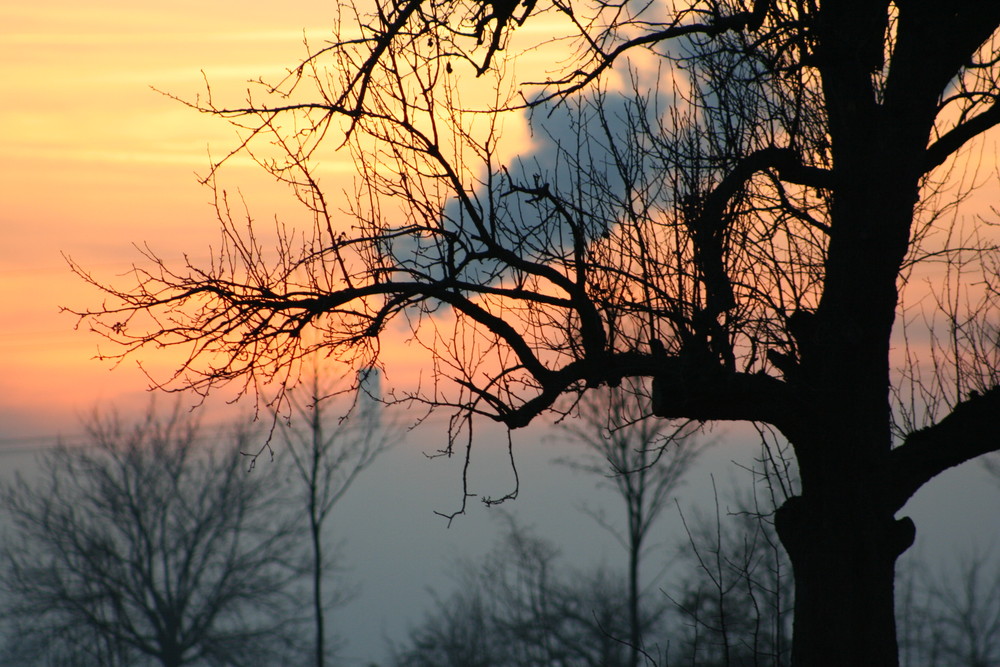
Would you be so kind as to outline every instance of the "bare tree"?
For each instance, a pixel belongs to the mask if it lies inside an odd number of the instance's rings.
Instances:
[[[322,667],[327,662],[331,649],[326,634],[325,610],[331,606],[345,601],[346,591],[337,591],[331,598],[324,593],[324,579],[331,565],[325,550],[324,528],[335,505],[346,493],[360,473],[370,466],[380,454],[393,444],[398,436],[392,424],[382,423],[379,412],[378,371],[370,368],[349,407],[339,404],[345,411],[335,423],[330,423],[329,410],[338,407],[337,394],[322,390],[318,371],[314,371],[308,399],[301,391],[292,392],[289,398],[294,411],[290,421],[279,421],[282,441],[302,484],[302,501],[306,509],[311,547],[312,602],[315,627],[315,665]]]
[[[628,642],[632,648],[631,667],[639,665],[642,659],[643,624],[640,601],[642,596],[641,567],[651,529],[701,451],[702,445],[684,424],[670,427],[670,432],[663,433],[664,423],[647,419],[641,408],[649,402],[635,396],[643,394],[642,387],[632,381],[602,393],[589,394],[580,399],[574,419],[564,421],[560,426],[572,439],[586,446],[590,453],[559,461],[576,470],[604,477],[625,505],[625,531],[621,530],[601,513],[587,510],[590,515],[616,538],[629,555],[627,568],[629,629]]]
[[[910,564],[905,573],[905,606],[901,609],[900,620],[907,641],[901,644],[904,665],[916,667],[986,667],[1000,663],[1000,568],[995,555],[986,550],[964,554],[957,562],[935,572],[924,563]]]
[[[672,663],[704,667],[768,666],[781,667],[789,664],[792,604],[794,597],[788,558],[778,539],[772,522],[773,506],[762,502],[753,494],[737,501],[735,509],[722,513],[717,495],[714,515],[700,515],[692,521],[684,520],[688,541],[680,551],[681,568],[667,589],[667,595],[675,605],[678,621],[673,627]]]
[[[225,238],[218,259],[207,266],[168,266],[150,251],[133,284],[111,287],[76,269],[109,294],[104,306],[78,314],[130,353],[149,347],[182,345],[194,349],[175,381],[204,390],[222,382],[294,378],[297,362],[314,350],[370,364],[391,321],[407,321],[450,385],[414,393],[412,398],[520,428],[554,407],[561,396],[632,377],[652,378],[654,413],[665,418],[751,421],[773,426],[792,444],[802,489],[779,508],[774,523],[793,565],[796,587],[794,663],[897,665],[893,586],[896,558],[913,543],[914,523],[895,516],[913,494],[942,471],[1000,447],[993,424],[1000,405],[992,348],[966,344],[998,318],[997,245],[980,217],[961,217],[974,176],[964,155],[1000,123],[1000,4],[992,0],[879,0],[875,1],[697,0],[676,3],[396,1],[367,12],[359,5],[342,8],[335,21],[338,38],[241,103],[225,107],[208,96],[191,105],[230,120],[246,132],[240,146],[297,193],[313,225],[270,248],[233,218],[223,191],[215,190]],[[361,177],[344,225],[337,218],[312,157],[340,129]],[[527,105],[538,108],[535,153],[510,162],[500,138],[503,114]],[[554,35],[564,35],[558,68],[540,87],[516,78],[510,64]],[[892,338],[900,313],[943,353],[931,362],[911,346],[912,364],[898,363],[892,349],[916,337]],[[459,82],[475,73],[494,95],[480,105],[462,102]],[[910,310],[928,285],[935,295],[923,313]],[[941,259],[960,262],[958,274],[933,271]]]
[[[87,445],[58,447],[40,458],[40,476],[22,476],[2,489],[2,509],[12,522],[3,543],[0,579],[6,605],[2,617],[10,631],[5,664],[130,665],[236,665],[295,660],[300,619],[293,595],[301,570],[301,524],[281,515],[273,482],[263,470],[248,476],[240,447],[250,444],[247,436],[235,432],[199,448],[201,434],[195,422],[180,410],[161,418],[151,411],[134,426],[116,417],[96,418],[87,425]]]
[[[509,648],[503,645],[506,638],[497,633],[491,619],[490,602],[476,586],[464,586],[444,600],[435,596],[435,607],[419,624],[411,630],[408,640],[402,645],[393,647],[393,664],[397,667],[500,667],[505,664],[504,657]]]
[[[423,665],[476,665],[486,667],[548,667],[555,664],[570,667],[624,667],[631,664],[632,649],[620,637],[629,636],[628,597],[620,576],[601,567],[589,572],[574,572],[563,563],[557,546],[505,515],[508,525],[500,543],[482,563],[463,562],[457,591],[447,599],[437,601],[435,609],[411,633],[408,644],[395,650],[398,667],[417,667]],[[662,610],[644,604],[641,629],[654,630]]]

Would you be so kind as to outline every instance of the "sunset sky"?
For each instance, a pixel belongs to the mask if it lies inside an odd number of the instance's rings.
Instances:
[[[99,406],[139,407],[146,403],[148,381],[130,359],[116,369],[94,358],[102,339],[86,330],[74,331],[75,318],[59,309],[97,307],[102,296],[68,270],[67,255],[101,279],[112,279],[139,258],[132,244],[147,244],[165,258],[200,257],[219,234],[208,189],[198,184],[211,159],[235,145],[236,135],[226,122],[197,113],[151,88],[190,99],[204,90],[203,72],[216,92],[238,96],[249,78],[279,76],[303,55],[303,34],[317,44],[329,36],[329,1],[310,0],[282,3],[180,0],[157,7],[132,0],[99,0],[95,2],[0,0],[0,370],[0,467],[26,450],[79,434],[79,418]],[[424,445],[388,457],[386,465],[372,470],[373,484],[347,499],[348,523],[361,529],[349,539],[359,578],[372,577],[356,614],[368,615],[366,641],[375,646],[384,630],[398,634],[429,604],[423,589],[462,549],[487,550],[495,524],[477,515],[448,530],[432,511],[454,508],[460,475],[452,463],[427,463],[422,452],[436,447]],[[545,468],[554,450],[550,447],[523,454],[523,495],[516,508],[546,526],[549,535],[567,541],[567,551],[584,550],[573,526],[588,525],[573,508],[594,488],[592,482]],[[978,484],[934,485],[916,499],[913,514],[949,531],[961,531],[940,502],[976,522],[989,513],[979,473],[972,473]],[[255,167],[235,161],[227,172],[262,217],[298,214],[287,194],[271,186]],[[734,470],[732,449],[721,449],[708,458],[724,482]],[[389,539],[417,525],[427,528],[402,548]],[[500,461],[497,493],[505,492],[509,472]],[[519,434],[519,443],[544,438],[537,427]],[[325,165],[348,178],[351,163]]]
[[[303,33],[321,41],[330,32],[323,24],[326,3],[175,2],[163,9],[132,2],[106,1],[82,5],[72,2],[0,3],[0,202],[4,242],[0,247],[0,368],[0,421],[7,436],[50,435],[73,427],[78,413],[87,412],[96,402],[124,399],[143,391],[147,382],[130,361],[111,374],[109,364],[93,360],[100,339],[86,331],[74,331],[74,317],[59,313],[59,307],[84,308],[98,304],[101,296],[72,275],[61,255],[68,255],[99,276],[109,278],[126,269],[137,256],[130,244],[147,243],[168,258],[186,251],[197,257],[218,237],[207,190],[197,184],[196,173],[205,173],[210,149],[216,154],[233,145],[235,134],[224,122],[202,116],[154,91],[151,87],[190,99],[203,90],[202,70],[216,89],[238,94],[247,78],[280,74],[303,53]],[[265,187],[251,194],[264,214],[280,213],[288,204],[285,198],[268,199]],[[248,172],[242,186],[254,190],[255,171],[236,165],[231,168]]]
[[[100,304],[101,295],[72,274],[62,256],[69,256],[100,278],[112,280],[139,258],[132,244],[148,244],[166,258],[199,257],[218,238],[210,192],[197,183],[214,156],[233,146],[237,136],[225,122],[204,117],[157,92],[152,87],[189,99],[204,90],[203,71],[217,93],[228,91],[238,100],[248,78],[279,76],[303,54],[303,34],[319,43],[329,34],[329,2],[268,3],[183,0],[162,8],[121,0],[85,3],[52,0],[40,3],[0,1],[0,292],[0,472],[27,467],[33,451],[80,437],[80,420],[97,408],[139,409],[148,402],[147,380],[131,360],[116,368],[94,358],[102,339],[86,330],[74,331],[75,319],[59,307],[86,309]],[[361,596],[333,620],[336,632],[352,635],[348,653],[360,665],[382,653],[387,635],[399,640],[431,603],[425,587],[454,584],[445,574],[457,556],[488,550],[499,524],[485,517],[479,505],[470,506],[473,517],[449,528],[434,510],[453,511],[461,497],[460,461],[429,460],[423,455],[444,445],[444,436],[431,425],[376,465],[343,501],[337,535],[346,538],[345,565],[361,587]],[[580,514],[573,508],[594,485],[547,465],[554,452],[551,447],[524,457],[523,482],[541,476],[521,497],[535,500],[533,522],[556,516],[546,532],[579,552],[587,545],[598,555],[593,535],[579,542]],[[274,188],[256,169],[234,162],[228,172],[261,217],[297,214],[286,193]],[[480,472],[496,477],[479,490],[501,494],[510,489],[509,467],[482,455]],[[213,424],[228,419],[210,411],[203,419]],[[228,407],[226,416],[246,409]],[[542,437],[530,430],[525,440]]]
[[[71,2],[0,3],[0,100],[0,221],[6,233],[0,251],[0,366],[8,371],[0,378],[0,421],[8,437],[47,435],[73,428],[79,414],[88,412],[97,402],[139,403],[148,384],[132,358],[110,373],[110,363],[94,360],[96,353],[116,351],[88,330],[74,331],[75,317],[59,310],[97,308],[103,296],[71,273],[64,256],[70,257],[107,284],[140,259],[132,244],[147,244],[164,259],[178,261],[185,252],[197,263],[219,237],[209,189],[198,183],[211,161],[238,144],[236,132],[223,120],[199,114],[162,93],[192,101],[210,81],[214,98],[240,103],[251,79],[277,80],[305,54],[304,38],[317,45],[330,37],[329,4],[313,0],[279,7],[268,3],[178,2],[163,10],[129,2],[107,0],[84,7]],[[273,184],[250,160],[231,160],[225,173],[229,186],[239,188],[257,220],[303,216],[286,190]],[[324,171],[349,183],[354,169],[346,154],[324,159]],[[172,368],[154,365],[150,371],[165,373]],[[327,191],[337,191],[340,184],[326,182]]]

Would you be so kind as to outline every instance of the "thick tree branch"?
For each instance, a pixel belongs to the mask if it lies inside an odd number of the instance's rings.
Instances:
[[[661,364],[661,372],[654,377],[653,394],[653,413],[658,416],[673,419],[691,419],[701,421],[749,421],[767,423],[786,430],[796,414],[787,384],[764,373],[747,373],[730,371],[719,367],[693,370],[683,357],[665,359]]]
[[[762,373],[743,373],[727,371],[717,365],[692,369],[689,360],[681,356],[668,356],[655,351],[651,354],[635,352],[612,353],[601,359],[584,359],[575,361],[552,373],[547,381],[541,383],[540,393],[509,413],[501,415],[499,420],[511,428],[521,428],[554,404],[561,394],[577,383],[598,381],[614,386],[627,377],[653,377],[652,413],[659,417],[700,420],[759,421],[781,426],[790,420],[795,413],[787,386],[784,382]]]
[[[924,484],[943,471],[989,452],[1000,450],[1000,432],[997,428],[998,418],[1000,414],[1000,385],[981,394],[975,393],[968,399],[959,403],[950,414],[936,424],[911,433],[903,444],[891,453],[894,478],[892,493],[893,507],[899,508]]]
[[[951,129],[927,148],[925,155],[924,173],[929,172],[943,163],[966,143],[990,129],[1000,124],[1000,105],[995,102],[990,108]]]
[[[750,153],[740,159],[717,185],[699,201],[690,197],[685,206],[684,217],[696,249],[695,258],[706,291],[706,311],[713,351],[729,365],[733,365],[733,354],[729,340],[730,336],[719,327],[716,318],[722,313],[730,310],[736,306],[731,279],[727,272],[726,259],[728,252],[725,239],[727,229],[734,217],[726,211],[757,173],[772,169],[778,172],[778,177],[789,182],[823,188],[831,186],[829,171],[804,165],[798,153],[794,149],[771,146]]]

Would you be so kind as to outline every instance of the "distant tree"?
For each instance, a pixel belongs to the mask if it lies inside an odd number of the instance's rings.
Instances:
[[[702,514],[691,520],[685,519],[687,542],[680,550],[673,577],[665,589],[675,608],[675,622],[671,624],[671,664],[701,667],[785,667],[790,664],[791,640],[791,615],[794,599],[791,565],[773,526],[773,506],[752,494],[738,500],[734,508],[723,513],[716,495],[715,515]]]
[[[411,632],[408,642],[396,649],[396,667],[415,667],[477,665],[485,667],[624,666],[634,664],[634,644],[623,639],[631,628],[629,591],[620,575],[603,567],[584,572],[568,569],[555,544],[509,519],[508,529],[500,545],[481,564],[464,560],[455,593],[445,599],[435,597],[435,606]],[[771,523],[772,504],[749,494],[725,514],[717,503],[714,516],[702,515],[686,521],[687,540],[673,560],[669,578],[661,586],[669,606],[643,596],[640,606],[640,636],[644,638],[639,665],[710,667],[786,667],[790,662],[793,594],[791,566]]]
[[[626,639],[632,648],[631,666],[639,665],[642,659],[642,628],[644,624],[641,609],[641,567],[651,529],[680,485],[685,474],[701,452],[702,444],[691,429],[648,418],[641,406],[648,408],[648,397],[644,401],[641,383],[625,382],[621,386],[585,395],[576,406],[574,418],[561,422],[560,427],[573,440],[585,446],[589,452],[559,460],[573,469],[606,478],[608,484],[625,504],[625,530],[612,521],[607,520],[603,513],[587,510],[600,525],[611,533],[626,550],[628,560],[627,573],[629,632]]]
[[[629,637],[628,595],[621,576],[602,567],[588,573],[574,572],[565,566],[555,545],[507,517],[508,525],[500,543],[481,564],[464,561],[457,591],[449,598],[438,600],[435,609],[411,632],[408,644],[396,648],[396,667],[465,666],[498,667],[625,667],[631,664],[632,648],[621,637]],[[663,608],[643,607],[641,631],[653,630]]]
[[[446,599],[440,599],[435,594],[434,607],[410,632],[408,640],[404,645],[395,647],[393,663],[396,667],[502,667],[508,664],[505,657],[510,648],[504,645],[506,638],[493,624],[491,602],[483,594],[475,580],[466,580],[461,580],[457,590]]]
[[[380,417],[378,371],[370,368],[348,405],[336,401],[337,395],[322,390],[319,373],[314,371],[311,387],[301,386],[289,396],[293,412],[289,421],[279,420],[281,442],[285,447],[301,486],[300,505],[305,505],[311,549],[312,604],[315,628],[315,664],[319,667],[325,665],[332,650],[326,634],[325,612],[330,606],[344,602],[347,592],[341,590],[328,597],[324,592],[324,581],[332,564],[326,554],[324,528],[336,503],[344,496],[359,474],[371,465],[380,454],[394,444],[399,435],[393,425],[384,423]],[[344,409],[339,418],[331,424],[329,412],[337,407]]]
[[[0,507],[9,526],[3,540],[0,579],[4,608],[1,616],[8,630],[4,664],[105,665],[240,665],[285,664],[298,659],[296,634],[302,631],[296,584],[300,580],[302,523],[280,513],[274,477],[261,468],[249,475],[240,449],[251,444],[247,435],[238,431],[215,438],[204,435],[192,418],[178,410],[163,418],[150,410],[144,419],[132,425],[116,416],[92,419],[87,425],[87,440],[82,446],[60,446],[40,457],[38,475],[21,475],[0,490]]]
[[[977,161],[969,156],[1000,124],[1000,7],[996,0],[680,0],[676,2],[395,0],[339,5],[333,38],[273,81],[228,106],[205,94],[191,106],[232,121],[244,135],[235,152],[247,151],[306,205],[306,228],[280,227],[273,247],[233,218],[223,192],[217,192],[224,241],[210,263],[170,265],[150,252],[128,284],[108,286],[77,270],[109,294],[103,305],[79,314],[128,352],[168,345],[194,349],[172,379],[206,390],[222,382],[294,379],[298,362],[311,350],[369,365],[397,321],[432,355],[437,381],[423,384],[412,398],[521,428],[571,394],[632,377],[652,378],[655,414],[667,418],[771,424],[792,444],[803,484],[775,513],[775,526],[793,565],[796,586],[793,658],[797,665],[898,665],[894,609],[895,562],[914,540],[915,525],[899,513],[912,495],[943,471],[998,448],[994,417],[1000,412],[998,251],[992,228],[967,207]],[[345,203],[320,186],[326,139],[351,151],[360,181]],[[536,108],[534,142],[514,161],[502,138],[504,121],[527,106]],[[554,47],[551,63],[522,62],[548,46]],[[474,74],[483,88],[462,98]],[[939,271],[942,261],[963,270]]]
[[[946,563],[933,570],[926,562],[909,563],[902,576],[903,591],[899,619],[901,630],[901,664],[905,667],[991,667],[1000,664],[1000,564],[994,552],[984,550],[964,554],[954,563]]]

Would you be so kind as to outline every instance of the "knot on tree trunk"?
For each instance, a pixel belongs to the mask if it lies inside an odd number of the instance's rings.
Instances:
[[[895,554],[897,557],[906,551],[914,542],[916,534],[916,528],[914,523],[910,517],[904,517],[894,522],[892,528],[892,538],[895,549]]]
[[[775,511],[774,520],[775,529],[790,557],[795,558],[795,556],[802,553],[802,547],[808,540],[808,533],[805,529],[808,520],[804,499],[798,495],[788,499]]]
[[[811,507],[809,502],[799,495],[787,500],[775,513],[775,529],[793,561],[810,551],[816,549],[818,544],[846,538],[851,532],[861,538],[872,529],[839,508],[822,512],[819,508]],[[908,516],[897,520],[892,518],[883,528],[880,535],[869,533],[869,538],[883,538],[887,544],[890,555],[894,559],[903,553],[914,543],[916,532],[915,524]]]

